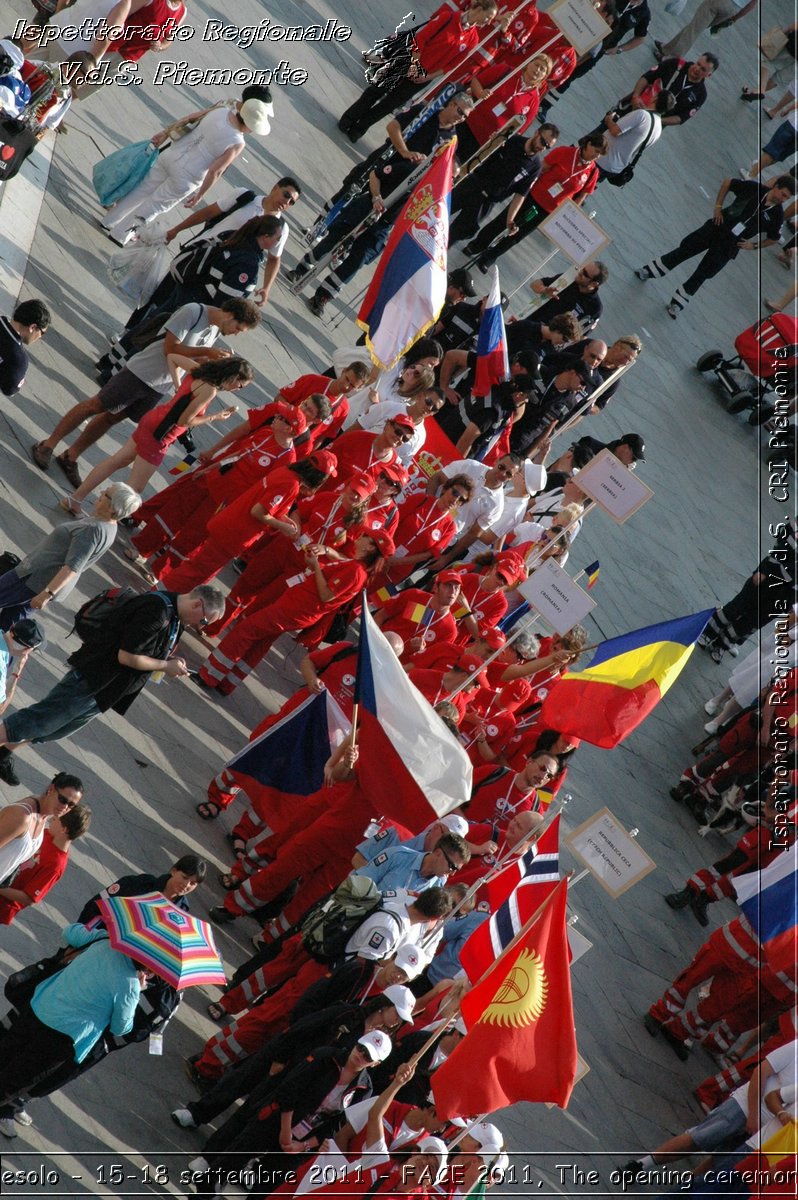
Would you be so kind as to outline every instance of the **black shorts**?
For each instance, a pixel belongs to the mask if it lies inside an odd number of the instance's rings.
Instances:
[[[153,389],[127,368],[123,368],[110,379],[101,389],[98,394],[102,408],[105,412],[113,414],[124,412],[126,417],[137,421],[165,398],[163,393]]]

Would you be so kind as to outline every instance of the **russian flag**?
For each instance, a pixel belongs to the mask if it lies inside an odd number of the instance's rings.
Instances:
[[[371,617],[364,598],[355,697],[359,722],[357,738],[359,751],[357,770],[362,790],[379,802],[380,813],[417,832],[469,799],[472,785],[472,766],[464,749],[426,700],[410,681],[386,639]]]
[[[491,273],[491,286],[486,306],[483,312],[477,338],[475,376],[472,394],[479,398],[486,397],[494,385],[509,379],[509,363],[501,298],[498,269],[494,266]]]
[[[356,322],[366,334],[366,344],[375,363],[383,369],[389,369],[436,321],[445,301],[452,173],[456,139],[452,139],[437,150],[429,167],[398,216],[369,286]]]
[[[349,733],[351,726],[346,716],[329,692],[325,690],[309,697],[248,744],[227,763],[225,770],[233,782],[244,790],[258,812],[285,813],[286,807],[319,791],[324,785],[324,767],[333,751]],[[301,811],[298,803],[295,810]]]
[[[798,922],[798,843],[773,860],[765,869],[740,876],[733,880],[739,906],[751,925],[762,946],[771,969],[775,972],[794,972],[796,943],[796,926]]]

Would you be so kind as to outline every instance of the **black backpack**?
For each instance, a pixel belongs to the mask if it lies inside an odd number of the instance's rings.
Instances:
[[[346,945],[349,939],[365,920],[383,907],[384,897],[373,881],[365,877],[352,874],[348,876],[331,894],[314,905],[301,921],[300,930],[304,947],[316,962],[328,964],[340,962],[345,956]],[[391,914],[396,921],[399,926],[399,919],[395,914]]]
[[[111,616],[126,602],[141,594],[128,585],[104,590],[84,603],[75,614],[73,629],[82,642],[89,640],[106,625]]]

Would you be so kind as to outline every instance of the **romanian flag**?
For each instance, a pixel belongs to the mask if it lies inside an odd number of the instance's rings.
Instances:
[[[382,604],[395,596],[399,590],[398,586],[390,583],[377,590],[372,599]]]
[[[169,474],[175,476],[181,475],[190,470],[198,462],[198,455],[193,453],[189,453],[169,470]]]
[[[555,729],[581,738],[603,748],[613,748],[628,736],[649,714],[675,681],[691,654],[695,644],[715,610],[709,609],[692,615],[640,629],[606,641],[599,646],[589,666],[583,671],[565,673],[545,698],[541,713],[541,727]]]
[[[355,698],[359,715],[357,734],[359,753],[357,769],[361,789],[375,801],[383,815],[415,831],[450,812],[469,798],[472,784],[472,765],[463,747],[408,678],[401,664],[364,604],[362,617]]]
[[[415,624],[416,627],[425,628],[429,625],[435,614],[431,606],[418,603],[414,604],[409,604],[403,612],[403,617]]]
[[[472,394],[479,398],[487,396],[495,384],[508,380],[510,376],[509,362],[502,307],[498,269],[493,266],[490,291],[481,319],[476,346],[476,361]]]
[[[519,1101],[550,1102],[566,1108],[578,1068],[570,974],[570,956],[566,923],[567,879],[560,882],[538,916],[461,1000],[461,1010],[468,1034],[431,1077],[436,1112],[444,1119],[489,1113]]]
[[[600,569],[600,564],[598,559],[584,568],[584,572],[587,578],[586,586],[588,590],[592,589],[599,577]]]
[[[369,286],[356,322],[366,335],[366,344],[375,363],[384,370],[390,368],[436,321],[445,301],[447,282],[447,257],[453,163],[457,139],[453,138],[435,151],[431,165],[421,179],[397,218]]]

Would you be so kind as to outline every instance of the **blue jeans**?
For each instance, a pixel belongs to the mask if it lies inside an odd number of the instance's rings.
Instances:
[[[60,739],[70,735],[101,713],[82,675],[73,669],[41,700],[35,704],[11,714],[5,719],[6,738],[9,743],[32,742],[36,743]]]

